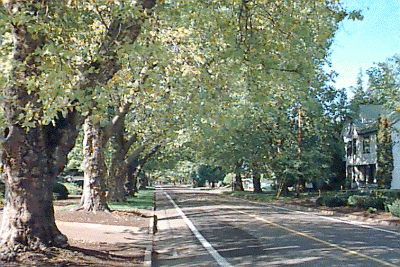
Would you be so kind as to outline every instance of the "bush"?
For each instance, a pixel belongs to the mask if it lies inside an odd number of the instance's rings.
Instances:
[[[347,204],[347,200],[345,197],[337,195],[325,195],[320,197],[319,197],[316,202],[317,205],[322,206],[335,207],[346,206]]]
[[[366,196],[356,195],[352,195],[348,198],[348,202],[347,200],[349,206],[362,208],[364,204],[366,198],[369,198]]]
[[[369,209],[371,208],[379,210],[385,210],[385,198],[374,197],[370,197],[366,199],[363,206],[364,209]]]
[[[348,198],[348,205],[351,206],[356,207],[367,210],[367,209],[372,208],[378,210],[385,210],[385,203],[387,199],[387,198],[383,196],[379,197],[370,196],[366,195],[353,195]]]
[[[399,217],[400,217],[400,200],[398,199],[397,199],[390,205],[388,205],[389,212],[394,216]]]
[[[82,195],[83,189],[81,186],[73,182],[70,182],[66,183],[62,183],[62,185],[64,185],[67,189],[70,195]]]
[[[59,183],[55,183],[53,186],[53,199],[57,200],[68,199],[69,192],[68,190],[63,184]]]

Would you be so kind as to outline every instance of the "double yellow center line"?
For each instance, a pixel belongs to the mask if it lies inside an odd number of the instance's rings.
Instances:
[[[305,233],[301,232],[295,230],[275,223],[267,220],[257,215],[251,214],[247,212],[240,210],[232,208],[228,208],[230,209],[258,220],[263,222],[274,227],[285,230],[285,231],[296,234],[296,235],[304,237],[331,247],[342,251],[346,253],[376,262],[383,265],[384,266],[399,267],[399,266],[367,255],[359,252],[342,247],[336,244],[331,243],[320,239]]]

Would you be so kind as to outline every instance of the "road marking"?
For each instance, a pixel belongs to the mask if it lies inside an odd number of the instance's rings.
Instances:
[[[263,218],[259,216],[248,213],[234,208],[229,208],[231,209],[243,214],[244,214],[255,219],[266,223],[277,228],[282,229],[295,234],[315,241],[323,244],[337,249],[349,254],[358,256],[372,261],[376,262],[385,266],[398,267],[398,265],[395,265],[373,257],[367,255],[359,252],[342,247],[336,244],[331,243],[302,232],[297,231],[287,227],[274,223]]]
[[[231,267],[233,266],[224,259],[212,246],[201,234],[196,228],[192,222],[189,219],[175,202],[170,196],[170,195],[161,188],[164,193],[176,209],[181,217],[182,217],[184,221],[202,245],[217,262],[220,266],[227,267]]]
[[[312,212],[306,212],[288,208],[281,207],[274,205],[268,204],[266,205],[262,203],[254,201],[248,200],[245,201],[258,205],[263,205],[274,208],[296,213],[303,214],[309,216],[313,216],[323,218],[327,220],[344,223],[347,224],[357,226],[364,228],[371,229],[378,231],[389,233],[395,235],[400,236],[400,233],[386,229],[381,228],[363,224],[363,222],[359,222],[347,219],[343,219],[327,217],[328,216],[316,214]]]
[[[346,220],[342,219],[328,217],[323,215],[314,214],[314,213],[300,211],[287,208],[270,205],[270,206],[275,208],[277,209],[281,209],[287,211],[294,212],[307,215],[309,216],[310,215],[323,218],[331,221],[344,223],[352,225],[357,226],[364,228],[371,229],[378,231],[389,233],[395,235],[400,236],[400,233],[398,232],[393,231],[381,228],[368,225],[364,225],[362,222],[358,222],[350,220]]]

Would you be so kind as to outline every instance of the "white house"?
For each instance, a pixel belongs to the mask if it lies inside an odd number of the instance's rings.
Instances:
[[[345,144],[346,176],[352,188],[369,185],[377,183],[377,179],[376,174],[379,167],[377,159],[377,141],[376,136],[378,129],[378,122],[380,117],[384,116],[388,118],[392,131],[391,133],[393,145],[392,150],[393,151],[394,169],[392,173],[392,180],[391,189],[400,189],[400,139],[399,135],[400,125],[400,112],[396,111],[392,113],[387,113],[381,105],[361,105],[359,109],[358,117],[354,118],[345,125],[342,134]]]

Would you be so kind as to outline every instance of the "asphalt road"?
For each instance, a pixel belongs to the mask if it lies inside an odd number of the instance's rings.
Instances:
[[[322,216],[312,212],[303,212],[270,205],[263,205],[248,201],[235,199],[194,189],[178,188],[164,186],[157,188],[156,199],[158,222],[158,231],[155,236],[154,247],[153,266],[306,266],[360,266],[364,267],[377,266],[400,266],[400,231],[393,228],[349,221],[330,216]]]

